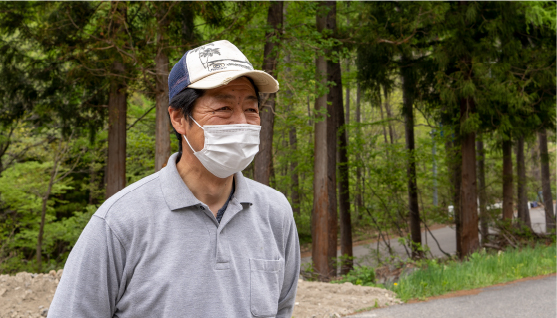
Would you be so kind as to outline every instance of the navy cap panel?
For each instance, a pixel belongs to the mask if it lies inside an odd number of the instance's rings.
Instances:
[[[186,63],[186,56],[191,51],[187,51],[183,56],[178,63],[175,64],[170,73],[168,78],[169,94],[169,101],[171,101],[173,97],[181,91],[186,87],[191,84],[188,69]]]

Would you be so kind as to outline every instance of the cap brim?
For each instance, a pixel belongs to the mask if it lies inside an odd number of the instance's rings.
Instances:
[[[226,85],[233,80],[243,76],[251,78],[254,82],[260,92],[265,93],[276,93],[279,89],[279,83],[269,74],[263,71],[255,70],[251,71],[225,71],[217,73],[214,73],[189,85],[188,88],[203,89],[211,89]]]

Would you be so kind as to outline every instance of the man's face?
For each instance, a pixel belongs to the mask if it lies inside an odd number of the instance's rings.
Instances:
[[[254,88],[249,80],[245,76],[232,81],[227,85],[212,89],[207,90],[201,98],[197,99],[193,109],[192,116],[201,126],[210,125],[219,125],[242,124],[260,125],[260,119],[257,100]],[[203,130],[193,123],[187,128],[186,135],[193,148],[197,151],[201,150],[204,146],[204,135]],[[182,149],[190,149],[187,145]]]

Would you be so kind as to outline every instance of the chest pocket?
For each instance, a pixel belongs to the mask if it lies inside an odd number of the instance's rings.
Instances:
[[[272,260],[250,259],[250,293],[251,313],[256,317],[275,317],[278,310],[278,303],[280,295],[280,281],[282,281],[283,271],[283,260]]]

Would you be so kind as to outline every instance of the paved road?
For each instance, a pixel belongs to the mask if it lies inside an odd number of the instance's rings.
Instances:
[[[438,241],[441,248],[444,252],[451,254],[456,254],[456,234],[454,228],[448,226],[431,231],[433,238],[430,233],[422,232],[422,242],[430,248],[432,254],[437,257],[444,255],[439,248],[433,237]],[[371,244],[354,246],[353,251],[357,265],[377,266],[376,262],[370,255],[377,251],[377,242]],[[530,209],[531,220],[534,231],[541,232],[545,231],[545,213],[542,207]],[[389,241],[392,249],[396,254],[402,258],[406,258],[407,254],[403,245],[399,244],[398,239],[393,239]],[[389,255],[386,245],[381,241],[379,245],[379,250],[384,257]],[[309,263],[312,257],[306,257],[302,259],[302,263]],[[340,250],[337,255],[340,256]]]
[[[556,279],[554,275],[543,279],[524,281],[502,286],[495,286],[484,288],[479,294],[434,300],[411,304],[404,304],[357,314],[349,317],[358,318],[444,318],[471,318],[496,317],[507,318],[522,317],[531,318],[557,318],[556,306],[557,304]]]

